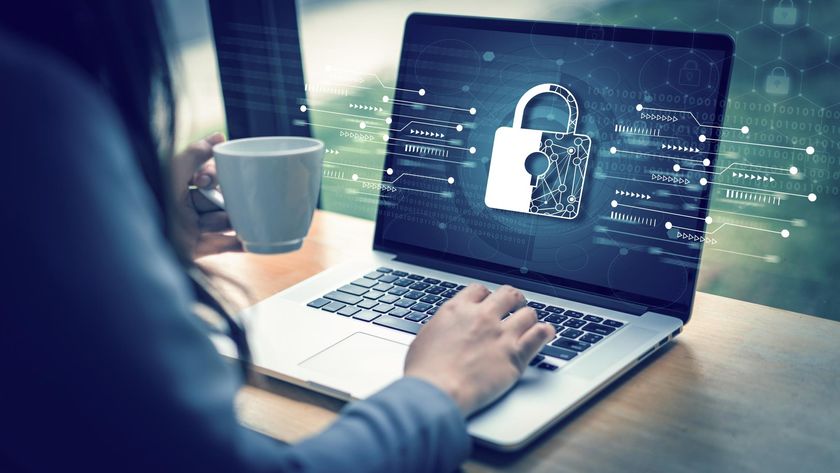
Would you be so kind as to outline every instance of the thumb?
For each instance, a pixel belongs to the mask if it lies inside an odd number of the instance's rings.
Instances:
[[[206,162],[212,158],[212,150],[213,146],[224,141],[225,139],[223,134],[216,132],[189,145],[181,156],[188,162],[183,164],[188,167],[190,175],[196,171]]]

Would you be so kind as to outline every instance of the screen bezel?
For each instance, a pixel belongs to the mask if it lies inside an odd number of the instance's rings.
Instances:
[[[603,30],[603,41],[615,41],[655,45],[717,50],[725,54],[721,64],[721,85],[718,91],[715,115],[723,118],[725,100],[728,95],[731,74],[734,39],[726,34],[667,31],[597,25],[502,19],[416,13],[409,16],[406,22],[399,70],[402,70],[402,61],[406,54],[405,48],[412,38],[412,33],[425,26],[437,26],[530,34],[537,26],[542,34],[557,36],[583,38],[592,28]],[[696,290],[698,268],[690,285],[691,292],[687,304],[683,305],[642,295],[581,282],[541,273],[531,273],[514,278],[544,282],[548,281],[556,286],[647,307],[655,307],[656,312],[680,318],[684,323],[689,320]],[[476,268],[502,276],[509,276],[514,268],[490,262],[384,239],[383,207],[379,206],[377,213],[373,250],[403,255],[417,256],[429,260],[441,260],[448,264]],[[718,149],[716,141],[710,147],[712,164],[711,169],[715,169]],[[390,151],[386,151],[384,168],[388,167],[394,158]],[[701,192],[703,198],[708,200],[712,186],[704,186]],[[397,88],[405,88],[404,78],[398,73]],[[697,215],[704,219],[708,214],[708,209],[701,207]],[[702,256],[702,245],[697,257]]]

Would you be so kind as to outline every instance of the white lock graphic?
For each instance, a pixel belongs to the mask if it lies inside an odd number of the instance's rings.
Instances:
[[[573,219],[579,216],[591,143],[589,136],[576,133],[579,111],[576,99],[570,91],[561,85],[547,83],[534,86],[521,97],[516,107],[512,127],[499,127],[495,134],[484,204],[491,208],[564,219]],[[561,97],[568,106],[569,118],[566,132],[562,132],[528,129],[521,128],[525,109],[534,97],[544,93],[553,93]]]

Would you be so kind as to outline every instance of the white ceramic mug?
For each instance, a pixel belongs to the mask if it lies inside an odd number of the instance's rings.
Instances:
[[[202,193],[213,202],[227,211],[232,225],[245,250],[254,253],[285,253],[299,248],[309,229],[314,211],[317,205],[321,179],[324,143],[315,139],[300,137],[258,137],[227,141],[214,146],[213,150],[221,191],[202,189]]]

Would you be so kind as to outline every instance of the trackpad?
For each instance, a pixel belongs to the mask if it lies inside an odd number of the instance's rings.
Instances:
[[[408,349],[407,345],[364,333],[357,332],[301,362],[300,366],[325,375],[317,380],[332,388],[347,392],[356,397],[365,397],[379,390],[402,376],[404,359]]]

